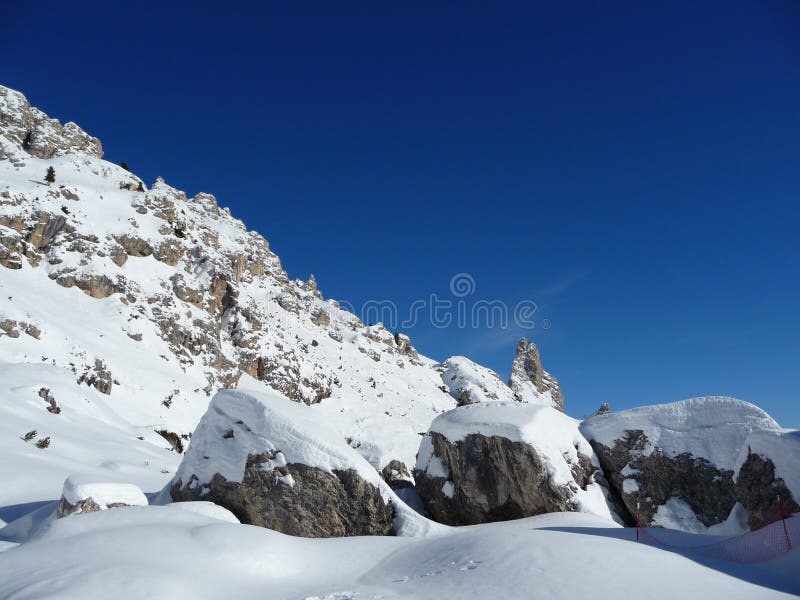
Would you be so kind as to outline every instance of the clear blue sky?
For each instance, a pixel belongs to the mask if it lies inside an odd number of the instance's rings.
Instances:
[[[474,277],[477,289],[467,300],[536,301],[537,328],[527,334],[540,344],[545,366],[562,380],[568,412],[578,417],[607,400],[615,409],[706,394],[734,395],[761,405],[787,426],[800,427],[800,6],[795,1],[715,2],[435,3],[430,3],[266,2],[259,6],[152,3],[12,2],[2,8],[1,83],[19,89],[52,116],[75,121],[104,141],[108,160],[125,161],[149,182],[159,175],[191,194],[207,190],[269,240],[293,278],[314,273],[324,294],[355,304],[388,298],[403,307],[434,292],[447,299],[451,275],[464,271]],[[506,376],[520,330],[436,328],[424,323],[409,331],[419,350],[438,359],[463,353]]]

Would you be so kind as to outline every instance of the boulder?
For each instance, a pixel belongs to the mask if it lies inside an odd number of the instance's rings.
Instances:
[[[320,425],[312,410],[264,387],[245,374],[239,382],[239,389],[221,391],[216,394],[193,436],[180,467],[168,488],[174,501],[207,500],[227,508],[244,523],[258,525],[293,535],[308,537],[325,537],[363,535],[386,535],[393,532],[393,511],[390,492],[376,471],[337,434]]]
[[[696,532],[731,521],[734,525],[739,522],[737,503],[747,509],[749,526],[765,524],[764,514],[775,506],[777,493],[783,493],[787,504],[793,501],[788,489],[776,479],[774,465],[770,459],[748,451],[748,440],[780,436],[781,428],[766,412],[751,404],[727,397],[703,397],[674,403],[599,414],[581,423],[581,431],[591,444],[615,495],[625,507],[627,522],[634,523],[638,505],[641,523],[646,526],[662,526]]]
[[[564,401],[563,394],[556,378],[543,369],[537,345],[521,337],[516,348],[516,355],[512,365],[509,381],[509,385],[517,401],[545,404],[563,411]]]
[[[64,483],[63,492],[56,511],[57,518],[125,506],[145,506],[149,503],[143,492],[135,485],[128,483],[110,482],[88,476],[78,475],[71,475]]]
[[[566,511],[592,512],[609,518],[613,516],[595,476],[598,467],[589,444],[579,433],[577,421],[548,406],[512,402],[479,403],[462,406],[437,416],[422,441],[414,473],[417,490],[432,518],[444,524],[461,525],[507,520],[551,512]]]

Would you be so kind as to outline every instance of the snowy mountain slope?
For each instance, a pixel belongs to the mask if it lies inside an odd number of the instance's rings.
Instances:
[[[560,599],[639,597],[652,600],[701,597],[708,600],[788,598],[800,592],[796,573],[800,556],[798,550],[772,561],[756,565],[696,561],[675,551],[668,551],[635,542],[632,533],[591,515],[572,513],[551,514],[516,521],[452,529],[446,534],[420,538],[364,537],[313,540],[286,536],[267,529],[238,525],[181,509],[178,504],[165,507],[131,507],[61,519],[42,530],[34,540],[0,554],[0,598],[16,600],[62,598],[215,598],[222,597],[283,599],[452,598]],[[672,536],[671,542],[687,547],[708,542],[708,537],[684,534]]]
[[[514,399],[513,392],[510,387],[504,384],[496,373],[462,356],[455,356],[447,359],[442,365],[443,370],[441,376],[442,380],[449,390],[451,395],[458,401],[459,405],[493,401],[510,401]]]
[[[248,373],[292,399],[307,404],[378,469],[395,459],[413,465],[421,433],[435,415],[456,403],[443,389],[435,361],[419,356],[404,336],[395,336],[380,325],[369,327],[321,296],[314,281],[291,281],[265,239],[250,231],[205,193],[190,199],[159,179],[149,190],[134,174],[99,158],[99,143],[79,144],[58,134],[58,125],[30,107],[19,93],[0,87],[0,266],[0,366],[4,374],[0,418],[4,454],[12,458],[0,465],[0,478],[16,477],[21,463],[55,465],[38,472],[36,485],[14,486],[18,491],[0,493],[0,505],[58,497],[63,478],[77,466],[94,467],[112,461],[132,471],[137,461],[143,470],[131,480],[150,491],[166,482],[178,461],[160,450],[185,444],[216,389],[235,385],[241,373]],[[37,396],[45,386],[61,412],[48,413],[49,401]],[[54,167],[56,182],[49,186],[42,180],[48,167]],[[48,448],[34,448],[41,435],[49,438]],[[20,439],[35,428],[33,444]],[[165,431],[171,442],[160,438],[153,430]],[[136,441],[146,450],[127,450]],[[153,455],[153,464],[144,465],[147,455]],[[35,136],[27,127],[44,129]]]
[[[317,291],[315,280],[291,280],[265,239],[236,219],[208,193],[191,198],[159,179],[149,188],[135,174],[102,159],[101,143],[72,124],[63,126],[29,104],[22,94],[0,86],[0,351],[0,368],[4,374],[0,392],[0,445],[9,459],[0,464],[0,478],[23,477],[22,484],[0,492],[0,506],[57,498],[64,478],[72,471],[119,469],[130,475],[130,481],[151,492],[168,481],[179,460],[163,450],[184,447],[215,391],[235,385],[244,372],[292,399],[305,404],[379,470],[394,460],[413,466],[421,435],[435,416],[458,403],[442,381],[442,367],[416,352],[407,337],[387,331],[382,325],[368,326]],[[511,389],[497,380],[486,398],[511,399]],[[460,365],[484,374],[490,371],[462,361]],[[48,168],[54,169],[55,181],[49,185],[44,179]],[[538,361],[530,374],[542,378]],[[525,401],[540,401],[535,391]],[[47,437],[47,448],[35,446]]]

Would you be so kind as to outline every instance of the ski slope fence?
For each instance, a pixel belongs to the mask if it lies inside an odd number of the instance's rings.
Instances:
[[[718,559],[740,563],[755,563],[769,560],[779,557],[794,548],[800,548],[800,514],[793,517],[779,520],[757,530],[748,532],[739,536],[718,541],[713,543],[696,546],[679,546],[670,544],[658,538],[655,534],[658,530],[644,528],[639,530],[638,541],[698,558]]]

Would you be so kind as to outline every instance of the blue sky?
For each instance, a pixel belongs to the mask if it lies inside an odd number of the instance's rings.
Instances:
[[[786,426],[800,427],[800,243],[800,6],[794,2],[568,3],[402,3],[378,7],[370,3],[328,2],[203,5],[10,1],[3,9],[1,83],[20,90],[52,116],[75,121],[103,140],[108,160],[125,161],[149,182],[159,175],[191,194],[207,190],[269,240],[293,278],[314,273],[324,294],[360,306],[370,300],[392,300],[404,314],[416,299],[451,299],[450,280],[458,272],[472,276],[475,292],[464,298],[468,310],[476,301],[535,302],[534,328],[435,327],[425,320],[408,331],[420,351],[439,359],[462,353],[507,375],[517,336],[525,334],[539,343],[545,366],[562,380],[568,413],[579,417],[606,401],[618,408],[708,394],[734,395],[761,405]]]

